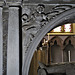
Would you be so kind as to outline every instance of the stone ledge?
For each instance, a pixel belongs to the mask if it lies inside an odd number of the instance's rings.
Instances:
[[[21,2],[23,0],[7,0],[7,2]]]

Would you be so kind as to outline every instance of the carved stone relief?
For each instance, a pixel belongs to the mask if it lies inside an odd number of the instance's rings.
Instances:
[[[22,15],[22,25],[23,39],[23,49],[25,50],[27,50],[28,47],[33,40],[38,31],[43,27],[49,22],[60,14],[64,12],[65,11],[70,10],[68,9],[74,8],[70,5],[60,5],[52,7],[52,6],[41,4],[37,4],[39,5],[34,5],[30,6],[32,5],[28,5],[24,6],[26,5],[23,6]],[[26,53],[27,51],[24,52]]]
[[[51,19],[47,25],[43,25],[39,30],[33,39],[30,43],[27,49],[27,51],[26,56],[24,60],[23,71],[23,75],[28,75],[29,68],[30,64],[33,54],[39,43],[47,32],[60,25],[62,25],[66,23],[70,22],[74,22],[75,15],[74,11],[75,13],[75,8],[70,9],[69,11],[69,8],[67,12],[67,10],[59,15],[58,15],[53,19]],[[41,30],[41,34],[40,32]],[[66,6],[66,8],[67,8],[67,7]],[[70,20],[71,20],[72,21],[70,21]]]

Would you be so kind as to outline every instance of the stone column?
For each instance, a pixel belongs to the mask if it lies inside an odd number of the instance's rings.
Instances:
[[[2,66],[3,64],[2,65],[3,61],[3,56],[2,58],[3,54],[3,33],[2,20],[2,8],[0,6],[0,75],[2,75],[2,68],[3,70]]]
[[[7,75],[19,75],[19,8],[17,7],[10,7],[9,10],[9,18],[8,22],[9,20],[8,25],[8,42],[7,55]]]
[[[75,23],[71,24],[73,25],[73,33],[75,33]]]

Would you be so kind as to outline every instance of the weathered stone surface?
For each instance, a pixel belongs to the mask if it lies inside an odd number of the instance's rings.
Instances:
[[[19,75],[19,8],[17,7],[10,7],[9,10],[9,17],[8,30],[8,48],[7,51],[8,49],[7,54],[7,75]]]
[[[2,63],[3,63],[2,59],[3,61],[2,57],[3,53],[2,55],[3,47],[3,34],[2,30],[3,32],[2,21],[2,8],[0,6],[0,75],[2,75]]]
[[[29,1],[27,0],[22,0],[25,1]]]
[[[67,64],[66,67],[66,75],[75,75],[75,65],[73,64]]]
[[[3,21],[3,75],[6,75],[7,67],[7,43],[8,31],[8,22],[9,12],[7,11],[9,11],[8,7],[3,7],[3,11],[2,15]]]
[[[43,69],[39,69],[38,74],[39,75],[47,75],[46,71]]]
[[[0,2],[3,2],[3,0],[0,0]]]
[[[23,0],[7,0],[7,2],[21,2]]]
[[[60,4],[64,3],[62,4],[66,3],[70,3],[74,4],[75,2],[75,0],[23,0],[25,3],[27,1],[29,3],[40,3],[38,2],[42,3],[53,4],[58,4],[56,3]]]

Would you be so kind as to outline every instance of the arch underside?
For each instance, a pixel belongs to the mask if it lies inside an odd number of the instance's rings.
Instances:
[[[28,75],[30,64],[31,60],[35,50],[36,50],[36,49],[38,45],[42,39],[46,34],[46,33],[50,31],[54,28],[58,26],[62,25],[66,23],[67,23],[71,22],[69,23],[75,22],[74,18],[75,20],[75,8],[73,8],[71,9],[66,11],[62,13],[55,18],[51,20],[48,24],[42,27],[35,36],[33,40],[30,44],[28,48],[27,47],[27,51],[24,61],[23,70],[22,75]]]

